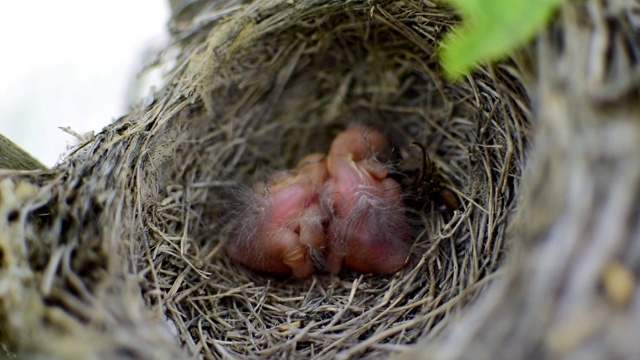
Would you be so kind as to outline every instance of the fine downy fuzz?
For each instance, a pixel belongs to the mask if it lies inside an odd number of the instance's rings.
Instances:
[[[236,220],[236,229],[227,247],[232,257],[252,269],[278,275],[293,274],[298,277],[306,277],[312,274],[315,266],[325,269],[334,274],[339,273],[344,266],[363,273],[390,274],[403,268],[409,256],[411,245],[410,228],[405,212],[402,190],[400,184],[388,176],[388,165],[378,161],[376,155],[390,150],[388,140],[380,131],[369,127],[356,127],[345,130],[335,138],[327,155],[316,153],[308,155],[301,160],[294,171],[276,173],[265,183],[255,184],[248,205],[251,211],[242,212],[242,218]]]

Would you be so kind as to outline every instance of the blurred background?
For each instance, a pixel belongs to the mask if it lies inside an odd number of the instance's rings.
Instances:
[[[56,1],[38,0],[34,1],[2,1],[0,7],[0,132],[47,166],[54,166],[70,146],[78,141],[58,128],[67,126],[81,134],[93,131],[97,132],[117,118],[127,113],[131,103],[147,96],[151,86],[159,83],[159,73],[145,77],[141,85],[136,83],[136,75],[146,61],[145,54],[162,46],[167,40],[166,27],[169,17],[169,6],[165,0],[116,0],[108,1],[62,0]]]

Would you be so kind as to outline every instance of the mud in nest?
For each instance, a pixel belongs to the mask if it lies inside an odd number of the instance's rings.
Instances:
[[[141,264],[152,286],[145,296],[151,306],[164,306],[190,351],[218,358],[227,355],[250,356],[343,357],[384,355],[434,335],[490,280],[503,259],[505,232],[515,201],[515,189],[522,169],[528,125],[526,121],[527,100],[511,63],[484,70],[460,83],[443,82],[436,61],[437,42],[455,19],[450,9],[417,2],[371,4],[367,2],[327,2],[323,4],[270,2],[239,9],[210,25],[211,31],[198,52],[190,57],[180,80],[183,87],[196,85],[189,110],[166,126],[175,134],[177,147],[161,171],[166,180],[161,199],[148,202],[148,235]],[[413,140],[425,145],[430,159],[436,164],[444,186],[460,198],[461,208],[450,214],[433,195],[418,208],[419,224],[408,267],[392,276],[364,275],[347,271],[338,276],[319,273],[308,279],[275,278],[253,272],[229,259],[224,249],[225,235],[236,219],[229,219],[229,203],[237,200],[236,192],[248,191],[254,182],[265,178],[270,170],[289,169],[305,154],[316,151],[326,152],[335,133],[353,124],[369,125],[383,130],[404,158],[419,156],[409,145]]]
[[[62,326],[68,335],[117,327],[123,335],[100,339],[102,346],[84,350],[95,353],[134,357],[171,357],[172,353],[161,354],[173,333],[148,329],[169,327],[189,353],[217,359],[225,356],[346,358],[354,356],[377,357],[406,349],[419,340],[436,337],[495,276],[508,249],[505,234],[516,203],[529,132],[529,103],[514,60],[485,68],[457,83],[444,81],[437,63],[437,46],[444,33],[458,20],[452,9],[426,1],[292,1],[216,2],[199,10],[196,16],[173,17],[174,45],[164,55],[177,54],[167,85],[145,104],[81,145],[66,161],[44,178],[25,173],[14,178],[44,186],[47,193],[30,202],[35,233],[56,233],[46,245],[33,246],[38,236],[21,235],[27,249],[23,266],[33,271],[36,284],[46,279],[47,291],[25,293],[24,297],[37,299],[39,310],[54,307],[71,316],[74,325]],[[409,144],[415,141],[424,145],[442,180],[438,185],[456,195],[461,205],[455,212],[445,209],[435,195],[416,206],[416,236],[408,266],[392,276],[376,276],[344,271],[339,277],[320,272],[307,279],[276,278],[254,272],[229,259],[224,248],[230,222],[229,204],[271,171],[291,168],[306,153],[327,150],[336,133],[354,124],[373,126],[385,132],[403,159],[420,156]],[[2,334],[9,347],[67,354],[56,346],[34,345],[33,338]],[[13,319],[8,308],[24,299],[3,302],[3,317]],[[33,281],[15,277],[27,289]],[[54,336],[57,324],[42,334]],[[146,321],[148,336],[139,326]],[[143,297],[135,299],[138,287]]]

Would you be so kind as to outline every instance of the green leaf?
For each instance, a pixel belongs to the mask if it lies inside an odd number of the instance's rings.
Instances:
[[[498,60],[507,56],[515,49],[530,40],[550,19],[556,9],[565,0],[448,0],[461,12],[463,19],[463,24],[453,29],[447,35],[441,45],[441,63],[447,76],[453,79],[459,78],[480,63],[490,61]]]

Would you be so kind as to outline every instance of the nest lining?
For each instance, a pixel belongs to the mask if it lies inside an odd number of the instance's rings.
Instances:
[[[3,253],[19,258],[29,278],[11,277],[20,293],[1,302],[2,317],[13,321],[1,337],[11,348],[69,356],[68,350],[54,342],[77,336],[99,345],[85,349],[83,355],[171,358],[180,352],[171,337],[175,335],[189,353],[212,358],[231,356],[317,357],[384,356],[434,336],[454,321],[458,312],[488,283],[499,268],[506,248],[505,231],[517,198],[516,190],[524,161],[528,132],[528,100],[513,61],[482,69],[462,83],[443,82],[436,64],[437,42],[456,18],[450,8],[425,2],[260,1],[255,3],[215,2],[199,18],[176,23],[176,46],[182,50],[167,86],[148,102],[82,145],[49,175],[21,174],[4,181],[33,183],[43,188],[41,198],[33,197],[23,209],[25,233],[19,235],[25,250],[11,249],[4,240]],[[335,133],[352,124],[370,124],[386,132],[401,155],[411,157],[410,141],[424,143],[450,189],[460,198],[461,208],[450,217],[434,201],[426,201],[419,212],[420,226],[408,267],[392,276],[373,276],[347,272],[338,277],[320,273],[307,280],[273,278],[253,272],[228,259],[223,248],[230,200],[273,170],[289,168],[306,153],[326,150]],[[39,304],[28,322],[10,311],[28,298]],[[176,333],[167,332],[163,316]],[[101,336],[107,328],[114,336]]]

